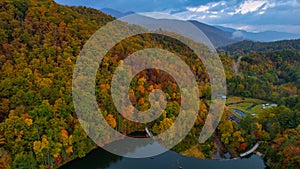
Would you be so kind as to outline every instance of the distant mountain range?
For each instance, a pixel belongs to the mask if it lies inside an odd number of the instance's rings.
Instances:
[[[300,37],[300,35],[290,33],[274,31],[267,31],[254,33],[241,30],[238,30],[230,28],[219,26],[214,26],[217,28],[222,30],[226,32],[231,32],[234,37],[238,37],[244,40],[248,40],[262,42],[271,42],[283,40],[288,40],[299,39]]]
[[[232,44],[243,40],[242,38],[238,37],[234,37],[231,32],[227,32],[213,26],[208,25],[194,20],[190,21],[188,22],[190,22],[200,29],[210,40],[215,47],[226,46],[230,44]]]
[[[256,52],[276,51],[285,50],[291,50],[300,51],[300,39],[296,39],[298,40],[285,40],[273,42],[255,42],[247,40],[239,42],[223,47],[218,48],[218,51],[221,52],[225,52],[234,53],[239,52],[246,53],[255,51]]]
[[[113,9],[107,8],[102,8],[101,11],[106,14],[110,15],[116,18],[119,18],[127,15],[134,14],[134,12],[128,11],[130,12],[123,13],[119,11]]]
[[[220,47],[225,46],[246,40],[248,40],[256,42],[271,42],[283,40],[287,40],[300,39],[300,35],[298,35],[290,33],[283,32],[269,31],[253,33],[254,32],[249,32],[242,30],[238,30],[230,28],[219,26],[213,26],[199,22],[199,21],[192,20],[188,22],[190,22],[200,29],[210,40],[215,47]],[[119,11],[113,9],[107,8],[102,8],[101,11],[116,18],[119,18],[127,15],[134,14],[134,12],[129,12],[123,13]],[[150,17],[146,20],[150,21]]]

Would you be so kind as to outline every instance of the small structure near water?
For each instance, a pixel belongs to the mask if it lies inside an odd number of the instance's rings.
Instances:
[[[241,159],[242,158],[252,153],[259,147],[260,143],[259,142],[257,143],[249,150],[241,154],[240,155]]]
[[[145,131],[149,137],[153,137],[153,134],[149,131],[148,127],[145,127]]]
[[[227,99],[227,96],[222,94],[218,94],[218,97],[222,99]]]
[[[262,109],[270,108],[279,106],[276,104],[270,104],[266,103],[268,104],[262,104]]]

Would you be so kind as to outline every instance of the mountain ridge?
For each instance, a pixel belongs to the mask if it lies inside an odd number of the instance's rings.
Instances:
[[[225,46],[241,41],[246,40],[250,40],[256,42],[273,42],[283,40],[290,40],[299,39],[300,35],[285,32],[273,31],[254,32],[250,32],[243,30],[239,30],[231,28],[215,25],[211,25],[207,24],[194,20],[187,20],[192,23],[204,32],[206,35],[216,47]],[[127,15],[134,14],[136,14],[135,13],[131,11],[127,12],[124,13],[110,8],[101,8],[100,11],[117,18],[123,17]]]
[[[293,50],[300,51],[300,39],[296,39],[294,40],[284,40],[272,42],[255,42],[247,40],[246,40],[232,44],[227,46],[221,47],[218,48],[218,51],[221,52],[238,53],[236,52],[243,53],[247,53],[255,51],[256,52],[274,51],[287,50]]]
[[[291,33],[275,31],[270,31],[254,32],[250,32],[242,30],[238,30],[231,28],[215,25],[214,25],[215,27],[227,32],[236,33],[240,35],[244,40],[250,40],[255,42],[259,41],[260,42],[272,42],[284,40],[290,40],[299,39],[300,37],[300,35],[295,34]]]

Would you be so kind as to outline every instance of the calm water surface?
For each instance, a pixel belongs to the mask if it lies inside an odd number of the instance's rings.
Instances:
[[[183,156],[172,151],[168,151],[163,154],[154,157],[138,159],[126,158],[115,155],[108,152],[103,149],[99,148],[90,153],[84,158],[75,160],[60,168],[63,169],[203,169],[264,169],[265,167],[263,160],[260,156],[254,154],[247,158],[232,160],[203,160],[195,158]],[[135,150],[129,153],[138,154],[144,151],[152,151],[157,148],[162,148],[156,143],[152,143],[150,144],[141,146],[137,146]]]

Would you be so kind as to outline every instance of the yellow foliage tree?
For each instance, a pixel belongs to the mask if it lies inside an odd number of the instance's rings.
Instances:
[[[112,114],[108,114],[105,118],[105,119],[109,125],[113,128],[117,127],[116,126],[116,121],[113,115]]]

